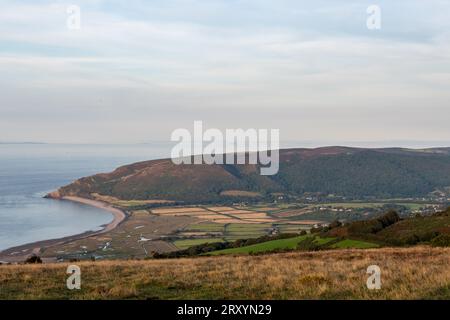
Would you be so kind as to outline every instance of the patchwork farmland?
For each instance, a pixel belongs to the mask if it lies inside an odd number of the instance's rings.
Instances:
[[[93,193],[92,197],[121,209],[127,213],[127,218],[114,230],[101,234],[58,243],[49,247],[39,249],[39,255],[46,261],[65,261],[72,260],[142,258],[150,257],[157,253],[167,253],[187,249],[194,246],[210,243],[225,242],[233,242],[237,240],[258,238],[270,235],[287,234],[298,234],[303,231],[307,231],[316,226],[328,224],[338,219],[342,221],[351,221],[370,217],[386,210],[386,202],[370,203],[357,202],[349,203],[307,204],[303,203],[265,203],[249,205],[242,204],[226,205],[208,205],[176,206],[173,202],[167,201],[159,203],[151,200],[122,200]],[[335,246],[344,248],[355,244],[342,243]],[[423,206],[427,204],[407,204],[410,208]]]
[[[214,206],[210,207],[196,207],[162,208],[150,210],[151,214],[162,216],[181,217],[186,216],[198,219],[197,223],[188,226],[175,235],[179,237],[172,242],[178,249],[185,249],[195,245],[206,243],[210,243],[228,241],[233,241],[241,239],[257,238],[266,235],[280,232],[282,230],[298,233],[302,230],[309,229],[312,225],[322,223],[321,221],[290,221],[278,218],[270,214],[270,209],[274,210],[275,208],[267,208],[266,206],[264,211],[257,208],[248,208],[224,206]]]
[[[145,208],[149,205],[154,206],[154,202],[133,200],[125,201],[114,198],[95,195],[96,200],[101,200],[123,210],[127,213],[127,218],[114,230],[101,234],[58,243],[40,250],[39,255],[46,261],[65,261],[69,260],[143,258],[149,257],[154,254],[186,249],[195,245],[218,242],[229,242],[241,239],[248,239],[281,233],[298,233],[304,230],[308,230],[316,224],[326,223],[326,221],[314,220],[300,220],[282,217],[277,217],[274,213],[286,209],[275,206],[170,206],[170,203],[160,204],[165,206]]]

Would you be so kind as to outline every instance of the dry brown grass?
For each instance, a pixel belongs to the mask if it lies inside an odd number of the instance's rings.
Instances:
[[[195,216],[199,219],[212,220],[225,219],[228,217],[218,214],[209,214],[205,215],[201,215]]]
[[[233,216],[242,219],[264,218],[268,218],[267,214],[263,213],[258,213],[254,212],[256,213],[244,214],[230,214]]]
[[[150,204],[164,204],[173,203],[176,201],[166,200],[155,199],[143,200],[122,200],[118,198],[111,196],[103,195],[96,193],[91,193],[91,195],[94,199],[115,205],[126,207],[131,206]]]
[[[208,215],[214,215],[215,213],[208,211],[193,211],[191,212],[184,212],[168,213],[160,214],[158,215],[169,216],[191,216]]]
[[[213,221],[216,223],[225,224],[232,224],[230,223],[239,224],[251,224],[254,222],[248,222],[250,221],[236,219],[230,218],[225,218],[221,219],[217,219]]]
[[[216,206],[214,207],[209,207],[206,209],[213,211],[226,211],[235,210],[235,209],[231,207],[221,206]]]
[[[164,214],[177,213],[181,213],[188,212],[186,213],[193,212],[208,212],[205,209],[197,207],[177,207],[175,208],[170,208],[156,209],[152,209],[151,212],[155,214]]]
[[[278,221],[280,220],[276,220],[271,218],[258,218],[254,219],[247,219],[247,221],[251,221],[257,223],[273,223]]]
[[[220,211],[220,213],[225,214],[250,214],[254,213],[253,211],[245,210],[224,210]]]
[[[73,291],[66,289],[65,284],[67,264],[0,266],[0,299],[40,299],[44,298],[83,299],[125,299],[129,298],[184,299],[395,299],[450,298],[450,248],[442,249],[423,247],[414,248],[391,248],[364,250],[341,250],[318,252],[301,252],[256,256],[231,256],[168,260],[87,262],[77,263],[82,269],[82,289]],[[368,290],[366,286],[366,268],[373,263],[381,267],[382,290]]]

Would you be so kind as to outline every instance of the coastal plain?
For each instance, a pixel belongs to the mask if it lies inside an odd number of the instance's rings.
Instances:
[[[170,202],[159,203],[155,201],[143,200],[122,200],[112,197],[93,194],[90,199],[75,197],[65,197],[61,200],[53,201],[75,201],[105,209],[113,214],[114,219],[100,231],[85,233],[61,239],[49,240],[8,249],[0,253],[0,262],[22,262],[31,255],[38,255],[46,262],[57,262],[85,260],[140,259],[150,258],[157,254],[187,249],[193,246],[209,243],[228,242],[244,239],[250,239],[287,233],[296,234],[307,231],[314,227],[328,224],[345,214],[351,219],[355,217],[367,217],[383,211],[386,203],[337,203],[323,204],[275,203],[220,205],[174,205]],[[407,204],[409,208],[428,208],[429,204]]]

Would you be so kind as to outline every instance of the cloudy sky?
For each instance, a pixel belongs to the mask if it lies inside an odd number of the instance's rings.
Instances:
[[[132,0],[46,1],[26,1],[0,0],[0,141],[36,141],[82,143],[129,143],[168,139],[175,128],[192,128],[194,120],[203,120],[206,127],[227,128],[279,128],[282,140],[299,141],[450,141],[450,0],[347,1],[251,0],[167,0],[145,1]],[[366,25],[367,7],[376,3],[381,9],[381,30],[369,30]],[[76,30],[67,27],[68,5],[77,5],[81,10],[81,28]]]

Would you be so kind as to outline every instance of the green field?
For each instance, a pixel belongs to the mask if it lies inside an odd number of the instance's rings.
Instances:
[[[230,239],[241,239],[252,238],[262,236],[267,234],[272,225],[267,223],[255,224],[241,224],[237,223],[233,224],[202,223],[201,223],[188,226],[184,231],[187,232],[191,231],[192,232],[221,232],[225,238]]]
[[[306,231],[310,229],[310,226],[306,225],[302,225],[286,224],[275,224],[275,225],[281,233],[298,233],[304,230]]]
[[[418,210],[430,204],[418,203],[395,203],[398,205],[406,207],[410,210],[415,211],[413,210]]]
[[[207,254],[209,255],[235,254],[241,254],[258,253],[271,251],[276,250],[291,249],[295,249],[299,243],[308,237],[308,235],[303,235],[305,236],[300,236],[292,238],[275,240],[265,242],[253,245],[243,247],[214,251]]]
[[[177,240],[173,242],[175,246],[179,248],[180,249],[186,249],[190,247],[202,244],[209,243],[222,242],[225,240],[221,238],[200,238],[198,239],[193,239]]]
[[[268,234],[268,230],[273,226],[270,224],[229,224],[225,226],[224,236],[227,241],[232,241],[240,239],[255,238],[263,236]]]
[[[295,250],[300,243],[306,239],[313,237],[310,235],[304,235],[291,238],[274,240],[247,246],[214,251],[207,254],[208,255],[217,255],[240,254],[246,254],[270,252],[277,250]],[[343,249],[348,248],[363,249],[380,247],[378,244],[362,241],[346,239],[338,242],[329,246],[329,248]],[[315,236],[314,243],[318,245],[327,247],[326,245],[336,239],[332,237],[323,238]]]
[[[268,230],[273,226],[270,224],[227,224],[205,223],[191,225],[183,231],[186,232],[195,232],[195,231],[208,233],[209,232],[220,232],[221,234],[216,237],[193,239],[177,240],[172,243],[180,249],[185,249],[196,245],[208,243],[228,241],[233,241],[241,239],[246,239],[257,238],[268,234]]]
[[[376,248],[380,246],[377,244],[362,241],[346,239],[332,245],[332,248],[344,249],[348,248],[365,249],[372,248]]]
[[[328,243],[336,239],[331,237],[325,238],[316,237],[316,240],[315,238],[314,242],[319,245],[323,245]]]
[[[195,224],[189,225],[189,227],[184,231],[191,231],[210,232],[223,232],[224,230],[224,224],[212,223],[198,223],[200,224]]]

